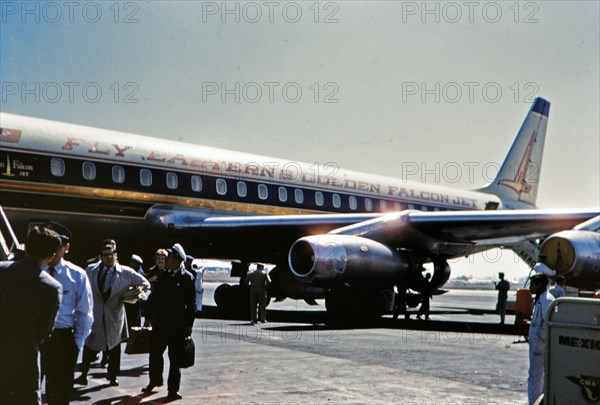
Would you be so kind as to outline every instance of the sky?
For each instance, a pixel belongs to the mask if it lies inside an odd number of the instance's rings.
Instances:
[[[468,189],[480,188],[491,176],[483,169],[500,165],[536,95],[552,102],[538,197],[539,208],[597,208],[600,204],[600,1],[415,2],[409,1],[217,1],[74,2],[0,1],[0,74],[2,111],[319,164],[332,163],[346,169]],[[510,279],[522,276],[528,269],[509,252],[493,252],[452,263],[454,276],[494,277],[498,271],[505,271]],[[466,170],[449,175],[445,168],[458,166]]]

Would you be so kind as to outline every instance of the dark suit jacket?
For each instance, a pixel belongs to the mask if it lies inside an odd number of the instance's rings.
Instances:
[[[159,275],[158,280],[148,299],[147,306],[147,315],[151,318],[153,329],[160,333],[180,335],[184,336],[185,328],[193,326],[195,311],[195,288],[193,275],[187,271],[182,266],[172,274],[168,271],[163,272]]]
[[[33,403],[31,395],[39,390],[38,352],[40,343],[51,334],[61,300],[61,285],[46,273],[42,272],[36,260],[26,257],[17,262],[0,262],[0,403]]]

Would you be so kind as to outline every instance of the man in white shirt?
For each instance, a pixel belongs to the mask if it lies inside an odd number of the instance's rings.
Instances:
[[[43,226],[60,234],[61,243],[54,256],[44,270],[57,281],[61,284],[63,291],[61,302],[52,335],[41,346],[41,359],[42,373],[46,378],[46,398],[49,405],[59,405],[68,404],[73,388],[74,373],[78,354],[90,332],[93,321],[93,307],[91,287],[86,274],[83,269],[64,259],[64,255],[69,252],[71,235],[69,230],[58,224],[50,223]]]
[[[528,392],[529,404],[534,404],[543,392],[543,384],[545,368],[544,363],[544,355],[546,336],[546,326],[545,317],[550,305],[555,299],[547,290],[548,282],[548,277],[542,273],[538,273],[531,276],[530,291],[535,295],[534,308],[531,322],[529,330],[529,359],[530,357],[528,384]]]

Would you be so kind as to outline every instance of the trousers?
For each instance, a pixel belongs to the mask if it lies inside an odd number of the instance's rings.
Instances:
[[[107,375],[108,379],[112,379],[116,378],[120,371],[121,344],[119,344],[107,351],[108,358],[108,362]],[[81,371],[83,375],[87,375],[91,364],[95,359],[99,352],[92,349],[85,345],[84,344],[83,356],[82,360]]]
[[[169,363],[168,386],[168,392],[175,392],[179,391],[181,379],[180,365],[183,354],[183,347],[184,337],[180,334],[154,329],[152,332],[150,342],[149,369],[150,385],[163,385],[163,376],[164,362],[163,355],[166,348],[168,348]]]
[[[40,346],[42,373],[46,380],[46,400],[49,405],[64,405],[69,403],[73,387],[74,374],[79,350],[77,346],[71,329],[54,329],[51,336]]]

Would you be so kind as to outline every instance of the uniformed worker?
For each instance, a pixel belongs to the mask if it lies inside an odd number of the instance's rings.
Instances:
[[[547,290],[548,282],[548,277],[542,273],[536,273],[530,277],[530,291],[535,295],[534,308],[531,322],[529,330],[529,358],[528,395],[529,404],[533,405],[543,392],[544,368],[544,350],[546,338],[546,329],[545,317],[550,305],[555,299]]]
[[[160,273],[147,302],[147,315],[151,320],[153,328],[150,341],[149,374],[150,380],[148,385],[142,391],[148,393],[152,392],[154,388],[163,385],[163,352],[168,346],[169,364],[168,387],[168,400],[182,399],[182,395],[179,393],[181,376],[180,367],[183,351],[184,339],[192,334],[195,308],[195,289],[193,275],[186,270],[184,264],[186,257],[184,249],[180,244],[176,243],[172,248],[167,250],[166,270]]]
[[[72,390],[76,363],[78,354],[91,330],[93,319],[93,307],[91,287],[84,269],[64,259],[64,255],[70,251],[71,232],[66,228],[56,223],[50,223],[43,226],[60,234],[61,243],[54,256],[43,269],[62,285],[63,294],[58,314],[52,334],[40,347],[42,372],[46,379],[46,399],[49,405],[60,405],[69,403]]]
[[[497,302],[496,309],[500,316],[500,324],[505,324],[506,305],[507,307],[508,291],[510,290],[510,286],[509,282],[504,279],[505,275],[503,272],[498,272],[499,279],[500,279],[498,283],[495,283],[495,288],[498,292]]]
[[[246,280],[246,284],[250,285],[250,301],[251,321],[253,324],[257,323],[257,308],[258,310],[258,320],[262,323],[266,322],[267,289],[271,282],[270,278],[264,267],[264,265],[259,263],[255,271],[248,273]]]

